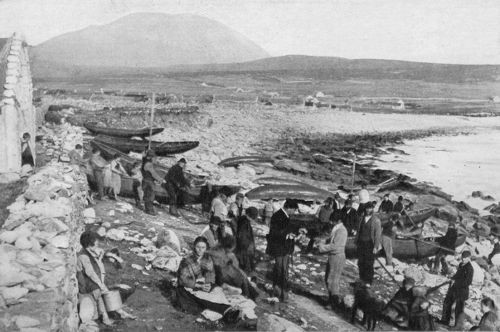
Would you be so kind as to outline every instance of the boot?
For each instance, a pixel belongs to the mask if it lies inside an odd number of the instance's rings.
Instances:
[[[289,296],[288,295],[288,291],[283,290],[280,297],[280,301],[283,303],[287,303],[288,301]]]
[[[169,209],[169,213],[174,216],[177,217],[181,216],[180,215],[178,211],[176,206],[172,205],[170,205]]]

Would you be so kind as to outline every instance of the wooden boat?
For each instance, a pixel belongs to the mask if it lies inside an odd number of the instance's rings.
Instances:
[[[141,153],[148,148],[148,140],[136,140],[102,135],[98,135],[95,140],[110,146],[122,152],[127,153],[132,151]],[[199,145],[199,141],[181,141],[165,142],[151,141],[151,149],[155,151],[158,156],[164,156],[181,153],[188,151],[195,148]]]
[[[229,158],[225,159],[218,163],[219,166],[227,167],[236,166],[246,163],[271,163],[275,160],[272,158],[260,155],[252,155],[250,156],[244,156]]]
[[[432,216],[436,216],[438,209],[433,207],[426,208],[412,211],[407,211],[405,215],[399,217],[404,226],[408,226],[422,222],[424,222]],[[378,217],[380,218],[382,223],[389,220],[389,219],[392,214],[378,213]]]
[[[425,238],[420,241],[409,239],[402,239],[396,238],[393,242],[393,257],[400,259],[420,259],[436,255],[439,249],[438,244],[433,238]],[[357,248],[354,237],[349,237],[345,248],[346,258],[357,258]],[[455,248],[465,243],[466,237],[464,234],[460,234],[455,244]],[[423,241],[428,243],[421,242]]]
[[[289,179],[285,178],[271,177],[261,177],[263,178],[259,178],[254,182],[260,185],[308,185],[304,183],[297,180]]]
[[[114,137],[129,138],[136,136],[144,138],[150,136],[150,128],[129,129],[123,128],[113,128],[109,127],[101,126],[96,122],[86,122],[83,126],[90,132],[95,135],[99,135],[100,134]],[[165,129],[163,128],[152,128],[151,133],[153,135],[160,133]]]
[[[266,185],[255,188],[247,192],[246,196],[250,199],[259,199],[263,200],[268,199],[296,199],[306,201],[314,201],[318,200],[322,201],[329,197],[333,197],[333,194],[328,191],[308,185],[302,184],[298,184],[294,185]]]

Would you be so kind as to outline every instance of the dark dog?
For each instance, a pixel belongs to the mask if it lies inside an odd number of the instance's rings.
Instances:
[[[354,290],[354,303],[352,308],[351,319],[351,323],[355,323],[356,313],[359,308],[363,313],[363,318],[362,325],[367,325],[367,330],[372,331],[374,330],[378,322],[381,318],[381,314],[385,305],[384,301],[377,299],[369,286],[362,282],[357,282],[353,284]]]

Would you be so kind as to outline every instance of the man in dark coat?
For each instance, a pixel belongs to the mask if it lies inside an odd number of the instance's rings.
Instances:
[[[381,248],[381,235],[382,231],[381,226],[381,222],[378,217],[374,215],[374,209],[373,204],[370,202],[365,205],[365,210],[361,218],[356,238],[359,275],[361,280],[368,284],[372,284],[374,275],[374,263],[376,255]]]
[[[287,199],[284,204],[283,208],[274,213],[271,219],[269,233],[267,236],[267,244],[266,253],[275,259],[275,262],[273,272],[273,284],[274,296],[279,296],[281,301],[286,302],[288,298],[288,280],[290,260],[294,250],[296,234],[293,231],[290,224],[290,215],[294,213],[298,208],[297,202]]]
[[[175,165],[170,168],[165,177],[166,184],[165,185],[169,198],[169,213],[175,216],[180,216],[177,209],[180,203],[182,203],[182,189],[188,187],[189,183],[184,175],[184,170],[186,166],[186,160],[182,157]]]
[[[462,254],[462,260],[455,275],[452,278],[452,283],[449,288],[443,303],[442,318],[440,322],[445,325],[449,325],[451,317],[451,312],[453,304],[455,304],[455,323],[464,311],[465,303],[469,296],[469,287],[472,283],[474,271],[470,261],[471,257],[470,251],[465,250]]]
[[[434,261],[434,265],[431,272],[435,273],[439,273],[440,266],[442,265],[444,271],[447,272],[448,269],[445,257],[451,254],[454,254],[455,248],[455,244],[457,240],[458,236],[458,232],[457,232],[455,223],[451,222],[449,225],[447,231],[445,235],[436,239],[436,241],[442,248],[438,252],[435,257]]]
[[[156,157],[156,153],[152,150],[148,150],[143,160],[141,170],[143,179],[142,182],[142,186],[144,193],[145,213],[152,215],[156,215],[154,208],[155,193],[154,189],[155,185],[155,181],[161,183],[166,183],[156,171],[154,166],[154,162]]]
[[[359,220],[357,212],[352,206],[352,200],[347,200],[346,199],[345,204],[344,206],[340,212],[340,217],[346,228],[348,232],[348,236],[350,236],[355,235],[358,229],[359,224],[358,223]]]
[[[391,309],[397,312],[397,316],[394,320],[397,322],[402,322],[408,320],[410,307],[413,302],[414,298],[413,293],[413,288],[415,285],[415,280],[412,278],[405,278],[403,282],[403,286],[397,291],[393,297],[386,306],[386,310]]]
[[[393,203],[389,198],[389,193],[385,194],[383,199],[380,205],[378,212],[389,213],[393,212],[393,207],[394,209]]]
[[[240,266],[240,268],[248,274],[254,272],[255,268],[255,243],[253,231],[251,224],[252,220],[254,223],[258,217],[258,209],[254,207],[250,207],[245,210],[245,214],[239,217],[237,221],[236,246],[235,254],[238,259]]]
[[[498,236],[492,236],[492,242],[494,246],[494,247],[491,253],[489,254],[488,259],[488,264],[492,264],[492,259],[495,255],[500,254],[500,242]]]
[[[399,196],[398,199],[398,201],[394,204],[393,211],[399,213],[403,215],[404,213],[405,208],[403,202],[403,196]]]

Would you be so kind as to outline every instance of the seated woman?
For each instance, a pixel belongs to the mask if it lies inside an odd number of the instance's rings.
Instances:
[[[246,274],[239,266],[239,261],[233,251],[235,247],[235,239],[231,236],[226,236],[221,240],[221,244],[212,249],[209,250],[210,255],[214,263],[214,268],[216,276],[215,280],[217,285],[221,286],[225,283],[234,287],[241,288],[243,295],[253,300],[259,295],[257,291],[250,282]]]
[[[403,286],[397,291],[393,297],[389,302],[386,307],[386,311],[389,312],[392,308],[398,315],[394,317],[394,321],[398,322],[402,322],[408,320],[409,310],[411,305],[413,301],[413,293],[412,289],[415,284],[415,280],[412,278],[405,278],[403,282]]]
[[[237,321],[240,315],[239,311],[232,308],[227,302],[227,300],[223,299],[212,293],[215,283],[215,276],[214,265],[211,257],[207,254],[208,242],[205,238],[200,236],[195,239],[194,244],[194,250],[191,255],[182,259],[177,274],[177,279],[178,286],[176,291],[177,297],[177,304],[181,310],[194,314],[199,314],[206,309],[212,310],[223,315],[225,321],[230,322]]]
[[[80,238],[80,242],[82,246],[82,250],[77,254],[77,277],[80,294],[90,294],[97,303],[98,313],[102,315],[102,322],[106,325],[112,325],[113,321],[109,317],[102,297],[103,293],[108,292],[108,287],[104,284],[105,270],[102,261],[105,252],[98,246],[98,236],[95,232],[89,231],[85,231]],[[115,312],[117,312],[121,318],[128,318],[135,319],[135,317],[127,313],[121,308]]]
[[[484,313],[478,325],[473,327],[470,331],[500,331],[500,323],[496,312],[496,308],[495,304],[493,300],[489,298],[484,298],[481,302],[481,311]]]
[[[414,299],[410,307],[409,320],[408,326],[409,330],[420,331],[435,331],[435,326],[433,318],[429,312],[429,308],[430,304],[426,297],[426,289],[419,287],[414,287],[413,290]]]

